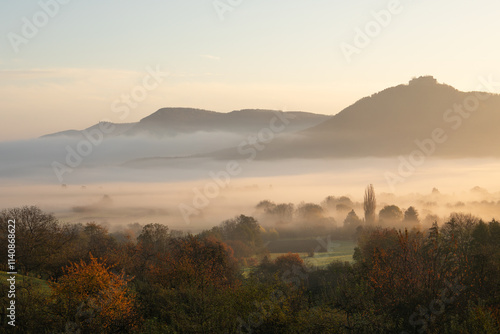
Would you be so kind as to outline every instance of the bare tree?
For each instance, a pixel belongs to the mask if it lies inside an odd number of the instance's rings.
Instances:
[[[375,210],[376,212],[376,200],[375,195],[374,188],[372,184],[371,184],[366,188],[364,198],[364,207],[365,221],[366,225],[374,225],[375,223],[376,215]]]

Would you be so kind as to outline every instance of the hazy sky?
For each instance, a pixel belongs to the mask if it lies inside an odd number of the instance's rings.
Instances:
[[[5,0],[0,5],[0,140],[28,138],[71,128],[82,129],[104,119],[120,122],[135,122],[162,107],[177,106],[204,108],[224,112],[245,108],[264,108],[334,114],[364,96],[407,81],[413,77],[428,74],[461,90],[476,89],[478,76],[497,75],[500,52],[498,41],[500,2],[493,0],[466,1],[460,0],[343,1],[337,0],[286,0],[277,1],[251,0],[146,0],[140,1],[106,0],[55,0],[25,1]],[[138,98],[130,100],[128,116],[113,111],[123,104],[121,98],[134,92]],[[148,69],[163,72],[156,82],[148,73]],[[349,44],[350,57],[346,57],[341,47]],[[359,37],[359,29],[368,32],[368,36]],[[379,12],[378,23],[373,12]]]

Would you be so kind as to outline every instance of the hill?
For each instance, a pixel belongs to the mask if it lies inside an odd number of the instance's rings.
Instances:
[[[199,132],[216,132],[233,133],[244,135],[258,131],[269,126],[272,119],[276,117],[276,113],[282,113],[291,119],[290,125],[286,127],[285,132],[300,131],[319,124],[331,116],[302,112],[284,112],[272,110],[260,110],[252,109],[238,110],[227,113],[223,113],[200,109],[188,108],[163,108],[137,122],[123,124],[113,123],[114,131],[105,137],[145,135],[157,138],[168,137]],[[83,138],[83,132],[76,130],[69,130],[47,135],[41,137],[60,137]],[[89,131],[100,126],[97,124],[84,130]]]
[[[442,157],[476,157],[499,156],[500,137],[498,133],[500,122],[500,95],[477,92],[461,92],[448,85],[438,83],[433,77],[421,77],[412,80],[407,84],[398,85],[361,99],[334,116],[318,125],[303,131],[293,138],[279,139],[268,145],[259,155],[258,159],[298,158],[357,157],[380,157],[408,155],[416,150]],[[224,159],[237,156],[230,149],[213,154],[219,158]]]

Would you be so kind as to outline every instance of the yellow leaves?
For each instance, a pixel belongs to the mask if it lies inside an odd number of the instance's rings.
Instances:
[[[76,323],[86,328],[96,330],[100,332],[102,328],[116,327],[118,323],[132,325],[136,323],[134,296],[129,292],[127,284],[132,278],[125,278],[123,274],[116,274],[110,271],[110,267],[90,254],[90,263],[81,262],[72,264],[65,268],[65,274],[56,282],[49,283],[53,293],[52,299],[57,312],[64,317],[70,317]]]

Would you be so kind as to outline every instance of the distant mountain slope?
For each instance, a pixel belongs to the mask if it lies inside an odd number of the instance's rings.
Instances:
[[[257,110],[251,109],[234,111],[227,113],[221,113],[202,109],[184,108],[163,108],[135,123],[119,124],[113,123],[115,129],[108,137],[118,136],[123,135],[128,136],[143,135],[157,137],[167,137],[198,132],[220,132],[235,133],[245,135],[245,134],[257,132],[269,126],[272,119],[277,117],[278,114],[286,114],[291,123],[284,130],[284,132],[291,132],[300,131],[319,124],[332,116],[301,112],[285,112],[270,110]],[[62,136],[74,138],[83,137],[82,131],[74,130],[69,130],[47,135],[42,137],[53,137]],[[88,131],[98,128],[98,124],[84,130]]]
[[[190,133],[202,131],[211,132],[252,133],[260,130],[269,126],[271,120],[276,117],[276,113],[282,113],[281,111],[248,109],[222,113],[199,109],[183,108],[164,108],[159,110],[151,115],[144,118],[138,123],[133,126],[126,134],[128,135],[143,134],[158,136],[171,136],[184,133]],[[316,125],[328,119],[330,116],[301,112],[284,112],[288,115],[294,117],[285,131],[287,132],[303,130]]]
[[[419,148],[416,142],[427,141],[431,139],[435,130],[441,134],[439,142],[435,142],[435,156],[452,157],[500,156],[500,95],[474,92],[461,92],[448,85],[440,84],[432,77],[421,77],[402,85],[386,89],[369,97],[365,97],[324,122],[301,132],[295,139],[286,141],[278,139],[258,154],[260,159],[293,158],[353,157],[408,155]],[[228,158],[228,151],[215,153],[219,157]]]
[[[80,138],[84,138],[84,131],[91,132],[94,130],[99,130],[102,123],[99,123],[83,130],[68,130],[42,136],[40,137],[42,138],[65,137],[78,139]],[[105,138],[112,137],[122,135],[131,129],[136,123],[108,123],[104,125],[106,125],[106,129],[112,127],[113,131],[109,133],[106,131],[100,131]]]
[[[417,151],[437,157],[477,157],[500,156],[500,95],[475,92],[461,92],[448,85],[438,83],[434,78],[429,76],[413,79],[408,83],[389,88],[358,101],[334,116],[320,115],[302,112],[281,112],[269,110],[241,110],[228,113],[220,113],[206,110],[186,108],[163,108],[136,123],[118,125],[112,135],[127,139],[119,150],[129,153],[129,160],[134,160],[134,164],[159,166],[180,161],[185,158],[236,159],[250,159],[272,160],[292,158],[327,158],[408,156]],[[282,130],[286,135],[273,136],[272,140],[260,144],[248,139],[248,134],[254,134],[270,126],[272,119],[285,116],[291,122]],[[137,135],[158,139],[171,138],[170,148],[160,145],[153,149],[150,143],[144,143],[139,153],[136,145],[130,145]],[[190,152],[181,144],[181,135],[188,136]],[[78,130],[59,133],[68,136],[78,136]],[[199,132],[204,135],[191,135]]]

